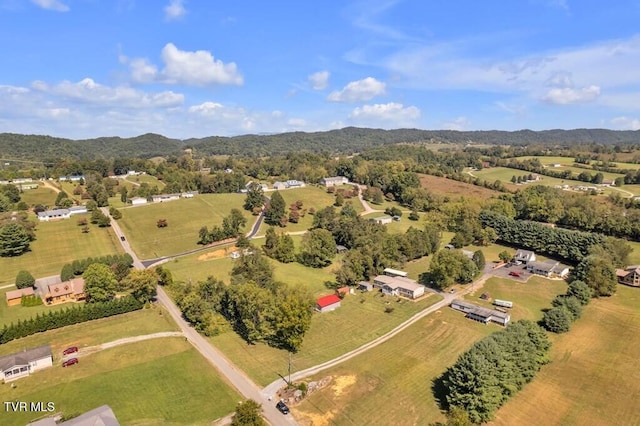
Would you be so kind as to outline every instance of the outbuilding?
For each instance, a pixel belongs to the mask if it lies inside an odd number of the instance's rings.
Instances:
[[[321,312],[321,313],[335,310],[341,306],[341,299],[335,294],[330,294],[332,295],[327,295],[317,299],[316,304],[316,311]]]

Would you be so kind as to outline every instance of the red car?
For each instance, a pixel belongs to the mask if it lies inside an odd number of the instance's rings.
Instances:
[[[62,363],[62,366],[65,367],[73,365],[78,363],[79,362],[78,358],[72,358],[68,360],[67,360]]]
[[[521,275],[521,273],[520,272],[512,271],[508,273],[510,274],[508,275],[515,277],[520,277]]]
[[[78,347],[74,346],[68,348],[63,351],[63,355],[67,355],[78,352]]]

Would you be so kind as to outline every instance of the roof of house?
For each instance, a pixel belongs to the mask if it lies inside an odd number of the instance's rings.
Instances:
[[[532,251],[520,249],[519,248],[516,252],[515,257],[525,257],[527,258],[532,256],[536,254]]]
[[[321,179],[325,182],[334,182],[343,181],[347,179],[346,177],[342,176],[336,176],[332,177],[325,177]]]
[[[69,213],[69,209],[52,209],[54,210],[49,210],[37,213],[39,217],[54,216],[68,215]]]
[[[329,295],[327,295],[317,299],[316,303],[318,307],[323,308],[340,302],[341,300],[337,295],[333,294]]]
[[[68,281],[49,285],[48,288],[49,288],[48,292],[50,296],[62,296],[72,294],[80,294],[84,293],[84,280],[81,276]]]
[[[79,416],[59,424],[65,426],[119,426],[120,424],[111,408],[108,405],[104,405],[89,411]]]
[[[552,272],[554,269],[559,263],[559,262],[552,260],[547,260],[543,262],[537,261],[533,261],[528,264],[531,268],[537,270],[547,272]]]
[[[87,211],[87,207],[84,205],[80,205],[78,206],[74,206],[69,208],[68,210],[71,211]]]
[[[376,221],[385,220],[392,220],[392,217],[387,215],[382,215],[384,216],[380,216],[373,219]]]
[[[391,268],[385,268],[383,272],[386,274],[392,274],[392,275],[405,277],[407,274],[407,272]]]
[[[496,317],[504,319],[511,317],[508,313],[506,313],[492,309],[482,307],[465,301],[460,299],[457,299],[452,302],[452,305],[456,305],[464,307],[466,313],[471,313],[478,316],[486,318],[492,317]]]
[[[52,355],[50,345],[47,345],[42,346],[7,355],[0,357],[0,370],[4,371],[9,368],[19,365],[25,365],[32,361],[38,360]]]
[[[350,290],[348,286],[342,286],[344,287],[337,288],[336,291],[339,294],[345,294],[349,293]]]
[[[393,289],[400,288],[411,291],[414,291],[424,286],[418,283],[414,280],[405,277],[401,277],[395,276],[395,277],[384,275],[379,275],[374,278],[374,281],[381,283]]]
[[[20,298],[24,295],[25,296],[30,296],[34,294],[34,291],[32,287],[28,287],[26,288],[9,291],[6,292],[6,299],[9,300]]]
[[[358,286],[363,286],[367,288],[371,288],[373,285],[372,283],[365,281],[359,281],[358,284]]]

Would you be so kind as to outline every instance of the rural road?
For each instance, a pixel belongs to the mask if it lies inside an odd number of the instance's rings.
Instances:
[[[51,182],[47,180],[44,180],[42,181],[44,186],[52,190],[56,193],[60,193],[61,192],[60,188],[59,188],[51,183]]]
[[[275,408],[275,404],[262,394],[260,388],[220,352],[206,339],[187,323],[179,309],[167,294],[162,287],[157,286],[157,301],[164,306],[189,342],[197,349],[206,360],[210,362],[231,385],[245,398],[254,400],[262,405],[262,415],[272,426],[285,426],[297,424],[293,417],[283,415]],[[112,219],[111,224],[122,245],[123,249],[133,257],[135,269],[145,269],[144,265],[131,248],[127,240],[123,241],[120,237],[124,235],[116,221]],[[102,208],[103,212],[108,215],[108,208]],[[259,226],[254,226],[254,230],[258,230]]]
[[[321,364],[297,372],[291,375],[291,380],[294,381],[300,380],[335,366],[367,351],[385,342],[426,316],[450,304],[454,300],[481,288],[487,279],[493,276],[489,273],[484,273],[482,277],[470,285],[462,291],[453,294],[440,292],[435,294],[443,295],[443,299],[435,304],[430,306],[419,312],[384,335],[377,338],[353,350]],[[283,379],[277,379],[262,390],[264,396],[273,395],[286,384]]]
[[[376,210],[370,207],[370,205],[363,198],[362,194],[365,189],[367,189],[367,185],[358,185],[359,187],[358,198],[360,201],[364,209],[364,211],[360,213],[360,216],[364,216],[371,213],[382,212],[384,211],[380,210]]]

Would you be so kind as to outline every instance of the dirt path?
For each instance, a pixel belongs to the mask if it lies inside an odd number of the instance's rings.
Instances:
[[[450,293],[438,292],[443,298],[443,300],[432,305],[419,312],[387,333],[353,350],[328,361],[295,373],[291,375],[291,381],[297,381],[315,374],[324,370],[329,369],[385,342],[426,316],[450,304],[453,300],[474,292],[482,288],[487,279],[491,278],[493,274],[485,272],[482,277],[470,284],[469,287],[460,292],[452,294]],[[264,396],[272,396],[276,394],[279,389],[283,387],[286,383],[283,379],[279,379],[266,386],[262,391]]]
[[[635,194],[631,192],[617,187],[611,186],[610,187],[610,188],[615,190],[618,191],[625,193],[628,197],[626,198],[630,198],[635,197]]]
[[[124,338],[98,345],[82,348],[76,353],[68,355],[66,358],[80,357],[95,353],[103,350],[126,344],[159,338],[182,336],[185,334],[180,331],[177,332],[161,332]]]
[[[43,180],[43,185],[48,188],[53,190],[54,192],[59,193],[62,191],[57,187],[47,180]]]

